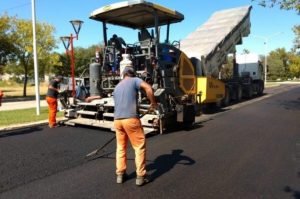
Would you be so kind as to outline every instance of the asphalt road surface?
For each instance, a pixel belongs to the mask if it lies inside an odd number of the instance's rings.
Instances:
[[[0,198],[50,198],[144,198],[216,198],[277,199],[300,198],[300,86],[286,85],[280,87],[269,89],[267,94],[259,100],[255,99],[246,103],[229,108],[220,113],[209,116],[209,120],[196,125],[194,129],[187,131],[182,130],[162,135],[157,135],[147,138],[147,169],[152,181],[143,187],[136,187],[135,182],[134,152],[129,148],[127,172],[129,176],[127,181],[120,185],[115,183],[115,141],[106,147],[105,156],[89,160],[85,160],[85,155],[102,145],[115,135],[110,132],[93,128],[71,127],[61,127],[53,129],[42,126],[15,131],[0,135]]]

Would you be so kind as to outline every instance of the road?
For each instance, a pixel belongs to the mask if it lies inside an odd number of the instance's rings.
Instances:
[[[187,131],[182,130],[162,135],[150,136],[147,140],[147,170],[152,179],[150,183],[142,187],[135,187],[134,156],[133,150],[129,150],[127,171],[129,178],[123,185],[116,184],[114,172],[115,168],[115,146],[114,142],[106,148],[106,156],[89,160],[84,159],[85,155],[106,142],[113,137],[113,133],[93,128],[71,127],[63,127],[52,129],[42,126],[20,130],[0,135],[0,198],[121,198],[228,198],[271,199],[300,198],[300,86],[286,85],[268,90],[268,94],[259,100],[255,99],[232,107],[217,114],[211,115],[210,119],[197,125],[194,129]]]

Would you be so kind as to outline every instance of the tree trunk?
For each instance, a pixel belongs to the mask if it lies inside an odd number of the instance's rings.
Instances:
[[[27,85],[28,73],[28,67],[25,63],[24,66],[24,76],[25,74],[24,79],[23,93],[23,97],[26,97],[27,95],[27,91],[26,93],[27,89]]]

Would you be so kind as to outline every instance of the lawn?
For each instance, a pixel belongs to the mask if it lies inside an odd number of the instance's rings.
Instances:
[[[9,81],[0,81],[0,88],[3,92],[4,94],[4,98],[8,98],[21,97],[23,96],[23,84],[20,84],[15,82]],[[35,95],[35,86],[29,85],[27,85],[27,87],[26,91],[28,97],[36,96]],[[40,95],[44,96],[45,94],[46,96],[47,88],[47,84],[43,82],[41,82],[40,85],[39,90],[40,88]]]
[[[266,84],[266,88],[279,86],[280,84],[280,82],[267,82]]]
[[[15,124],[19,124],[38,121],[45,120],[47,120],[48,116],[48,108],[46,107],[41,107],[40,111],[40,115],[36,115],[36,109],[34,108],[25,109],[8,111],[0,111],[0,127],[3,127]],[[63,116],[63,112],[58,112],[57,117],[61,117]]]
[[[36,116],[36,108],[32,108],[17,110],[4,111],[0,111],[0,127],[3,127],[16,124],[20,124],[25,123],[39,121],[43,120],[47,120],[48,116],[48,107],[41,107],[40,111],[40,115]],[[0,88],[3,92],[4,94],[4,98],[13,98],[22,97],[23,95],[23,84],[21,84],[11,81],[0,81]],[[29,85],[27,87],[27,96],[28,98],[36,96],[35,95],[35,86]],[[40,85],[40,94],[41,96],[45,96],[47,91],[47,86],[49,86],[45,83],[41,82]],[[63,112],[59,112],[56,117],[61,117],[63,116]]]

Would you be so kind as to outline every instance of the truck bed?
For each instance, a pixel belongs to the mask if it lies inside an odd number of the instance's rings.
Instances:
[[[189,58],[193,58],[197,60],[197,70],[200,71],[201,75],[216,77],[218,77],[219,69],[226,60],[227,54],[235,52],[235,46],[242,43],[242,38],[248,36],[250,32],[250,16],[251,6],[245,6],[236,8],[218,11],[213,14],[206,23],[196,29],[195,31],[188,35],[186,39],[181,40],[180,47],[182,51],[186,53]]]

